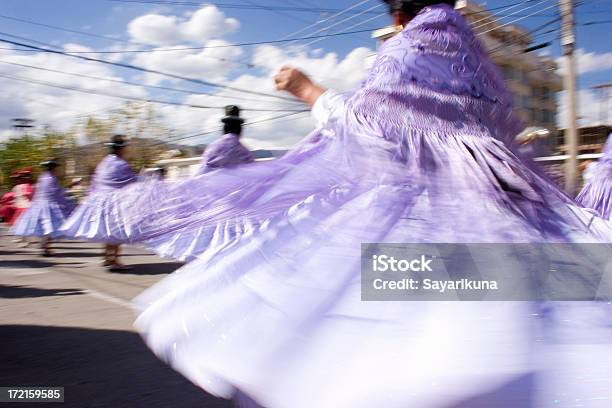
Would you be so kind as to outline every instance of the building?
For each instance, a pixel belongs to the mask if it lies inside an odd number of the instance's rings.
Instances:
[[[601,153],[604,144],[612,131],[612,126],[608,125],[597,125],[593,126],[582,127],[578,129],[578,154],[580,155]],[[565,144],[565,133],[566,129],[559,129],[551,140],[551,145],[550,147],[553,154],[567,154],[567,147]]]
[[[556,93],[562,90],[562,79],[556,72],[557,67],[555,62],[550,58],[532,53],[525,53],[525,49],[531,46],[534,39],[525,29],[519,26],[498,21],[494,15],[488,11],[485,6],[465,0],[458,0],[456,6],[465,16],[477,33],[492,59],[500,68],[514,97],[514,106],[516,115],[528,126],[541,127],[553,131],[556,127],[557,104]],[[382,42],[393,36],[397,31],[395,27],[388,27],[374,31],[372,37]]]
[[[586,168],[587,164],[600,158],[602,154],[603,146],[612,130],[612,126],[600,125],[595,126],[583,127],[578,129],[579,140],[578,141],[578,152],[579,170],[581,175]],[[565,128],[552,133],[554,134],[549,138],[549,150],[552,155],[535,159],[545,171],[560,187],[564,185],[564,166],[569,157],[567,153],[567,148],[565,144]],[[582,178],[580,182],[585,182]]]

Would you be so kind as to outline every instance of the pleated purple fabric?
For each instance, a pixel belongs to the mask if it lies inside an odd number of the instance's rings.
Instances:
[[[603,155],[598,161],[589,182],[585,185],[577,197],[576,200],[585,207],[594,210],[598,215],[607,220],[610,220],[612,216],[612,133],[604,145]]]
[[[118,214],[113,210],[114,206],[107,204],[113,199],[112,192],[123,188],[137,181],[138,177],[126,161],[114,154],[108,154],[97,166],[93,177],[88,196],[81,202],[61,228],[62,235],[71,238],[77,238],[110,243],[121,243],[127,240],[126,236],[117,235],[117,230],[114,226],[121,222]]]
[[[526,302],[361,302],[361,243],[465,243],[598,242],[612,238],[610,226],[582,209],[516,157],[509,146],[518,131],[507,88],[463,17],[447,5],[424,8],[404,29],[381,48],[371,72],[358,91],[344,99],[328,91],[313,109],[326,112],[321,126],[281,160],[209,173],[180,185],[192,195],[176,196],[173,211],[156,213],[148,223],[161,222],[178,232],[169,241],[163,232],[157,246],[165,244],[170,252],[189,247],[193,237],[178,240],[185,225],[214,233],[197,258],[141,295],[135,302],[142,312],[135,324],[155,354],[196,384],[218,396],[239,399],[241,404],[273,408],[539,407],[576,405],[604,407],[612,390],[609,380],[612,345],[609,304],[565,305],[571,313],[542,312],[542,306]],[[544,314],[555,331],[542,335]]]
[[[67,195],[65,191],[60,185],[56,177],[47,170],[40,175],[35,188],[35,192],[29,208],[23,213],[12,228],[12,233],[19,236],[32,236],[56,238],[61,236],[60,228],[71,213],[75,209],[75,204]]]
[[[241,164],[245,164],[254,162],[254,158],[250,151],[245,146],[240,143],[238,135],[229,133],[225,135],[221,138],[207,147],[202,160],[202,165],[197,174],[204,174],[210,171],[221,168],[230,168]]]

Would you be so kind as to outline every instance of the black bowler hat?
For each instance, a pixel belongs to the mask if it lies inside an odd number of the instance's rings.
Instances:
[[[129,142],[127,141],[123,135],[114,135],[111,139],[111,141],[104,144],[112,149],[120,149],[125,147],[129,145]]]
[[[221,120],[221,122],[225,123],[229,123],[233,122],[242,124],[243,122],[244,124],[244,119],[240,117],[240,109],[238,106],[234,105],[229,105],[225,107],[225,115]]]
[[[60,164],[54,159],[49,159],[51,160],[44,161],[40,163],[41,167],[45,168],[49,170],[60,166]]]

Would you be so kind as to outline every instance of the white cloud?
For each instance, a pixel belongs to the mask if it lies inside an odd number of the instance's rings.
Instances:
[[[146,68],[228,85],[238,88],[288,97],[274,90],[273,75],[283,65],[291,65],[303,70],[317,82],[340,91],[349,91],[357,87],[366,75],[366,58],[373,52],[366,48],[356,48],[343,58],[336,53],[326,52],[320,48],[262,46],[255,49],[251,62],[258,67],[247,74],[236,75],[237,61],[244,55],[241,47],[224,47],[179,51],[132,54],[102,55],[104,59],[126,61]],[[244,108],[273,109],[305,109],[305,105],[299,105],[277,99],[214,88],[202,87],[154,74],[141,74],[91,62],[81,61],[51,54],[5,51],[0,54],[0,59],[19,63],[95,76],[145,82],[152,85],[166,80],[173,86],[189,89],[202,89],[214,95],[167,93],[113,83],[0,64],[0,73],[26,77],[87,89],[103,91],[146,98],[150,95],[160,99],[180,100],[187,103],[222,107],[228,104],[238,104]],[[3,92],[0,96],[0,138],[10,136],[10,119],[19,116],[35,118],[38,125],[48,124],[65,131],[75,125],[78,113],[102,112],[119,106],[124,102],[120,99],[84,94],[32,84],[16,82],[0,78]],[[148,43],[158,47],[178,47],[195,43],[210,47],[230,44],[221,37],[239,26],[236,20],[228,18],[214,6],[204,6],[192,14],[179,16],[158,12],[139,17],[129,22],[128,31],[134,41]],[[288,148],[311,132],[315,125],[308,112],[298,115],[250,126],[245,129],[245,143],[251,148]],[[222,110],[197,109],[188,107],[155,105],[160,120],[177,135],[189,135],[197,132],[215,130],[208,137],[185,139],[182,143],[208,143],[220,136]],[[245,112],[244,117],[250,122],[280,116],[286,112]],[[64,44],[64,48],[71,51],[89,51],[87,47],[77,44]],[[112,50],[139,48],[138,44],[113,45]]]
[[[273,76],[282,65],[290,65],[305,71],[316,81],[340,91],[349,91],[355,89],[364,78],[366,73],[365,57],[373,52],[366,48],[356,48],[342,60],[334,53],[308,52],[304,51],[292,52],[273,46],[266,46],[256,49],[252,62],[264,71],[258,75],[242,75],[232,81],[228,85],[257,92],[289,97],[289,94],[275,92]],[[266,148],[289,148],[314,129],[315,123],[308,112],[250,126],[245,127],[244,141],[247,146],[254,149]],[[167,118],[172,118],[172,125],[183,134],[219,129],[219,131],[205,137],[184,140],[188,143],[207,143],[220,137],[221,126],[219,122],[222,112],[201,110],[170,106],[163,108],[162,115]],[[305,105],[295,105],[290,102],[271,98],[245,94],[225,90],[217,93],[213,96],[197,95],[188,96],[185,101],[193,104],[221,106],[232,103],[246,108],[275,109],[305,109]],[[283,115],[283,112],[244,112],[243,116],[247,119],[247,123]]]
[[[101,111],[119,106],[123,101],[117,98],[93,95],[0,77],[0,86],[3,91],[0,95],[0,128],[4,137],[11,136],[6,131],[10,129],[11,119],[17,117],[26,117],[35,119],[38,126],[48,125],[65,130],[75,124],[79,114]],[[144,97],[148,94],[142,87],[122,86],[105,81],[67,75],[20,66],[0,63],[0,74],[27,79],[48,82],[64,86],[100,92],[109,92],[132,97]],[[60,55],[43,53],[26,53],[9,50],[0,50],[0,61],[3,61],[92,76],[121,80],[108,66],[85,61],[70,61]],[[89,50],[84,46],[70,44],[65,47],[71,50]]]
[[[265,67],[271,72],[275,72],[284,65],[288,65],[296,67],[311,75],[313,79],[325,86],[332,87],[341,91],[350,91],[363,80],[367,72],[366,58],[374,51],[364,47],[357,48],[351,51],[343,60],[339,60],[338,55],[334,53],[320,54],[319,49],[311,52],[297,50],[293,52],[284,50],[278,47],[266,45],[258,47],[255,51],[253,58],[253,64]]]
[[[268,94],[290,97],[274,90],[273,77],[277,69],[284,64],[292,65],[307,72],[316,80],[341,91],[346,91],[356,88],[365,75],[365,57],[372,52],[365,48],[355,49],[342,59],[336,53],[306,52],[290,52],[277,47],[266,47],[257,50],[254,60],[260,67],[254,74],[245,74],[225,83],[230,86]],[[97,112],[117,107],[123,102],[119,99],[83,94],[31,84],[26,84],[0,79],[0,84],[5,91],[0,97],[1,136],[8,136],[10,118],[21,116],[36,118],[38,125],[49,124],[64,131],[74,125],[77,113]],[[145,66],[205,79],[221,76],[217,71],[225,73],[224,62],[207,58],[210,55],[235,59],[241,54],[238,48],[207,49],[199,53],[187,53],[180,57],[168,58],[166,53],[139,55],[136,62]],[[244,141],[251,148],[288,148],[307,135],[316,125],[308,112],[277,120],[249,126],[245,129]],[[155,105],[161,120],[178,135],[187,135],[202,131],[215,131],[206,137],[186,139],[182,143],[209,143],[220,136],[222,110],[197,109],[187,107]],[[111,67],[84,61],[68,60],[61,56],[38,53],[30,54],[7,51],[0,54],[0,59],[25,64],[108,78],[123,79]],[[299,105],[273,98],[247,94],[235,91],[208,89],[213,95],[194,94],[185,96],[182,100],[187,103],[222,107],[228,104],[238,104],[244,108],[273,109],[304,109],[305,105]],[[149,94],[144,88],[132,87],[111,83],[0,64],[0,73],[4,73],[88,89],[145,97]],[[246,112],[244,117],[251,122],[283,115],[284,112]],[[79,44],[65,45],[72,50],[88,50]],[[181,88],[190,87],[183,83],[177,84]],[[171,97],[162,95],[163,100]]]
[[[587,89],[581,89],[577,94],[578,122],[579,126],[585,126],[601,124],[602,120],[606,120],[605,116],[601,117],[602,102],[604,107],[606,102],[601,99],[597,93]],[[559,108],[557,118],[557,123],[559,127],[563,128],[567,127],[568,104],[566,91],[559,92]],[[609,114],[607,119],[609,120]]]
[[[226,18],[224,13],[212,5],[206,5],[187,17],[180,17],[172,15],[148,14],[138,17],[131,21],[128,26],[128,31],[133,41],[155,45],[169,45],[187,41],[202,44],[213,38],[219,38],[228,33],[236,30],[239,26],[239,22],[232,18]]]
[[[210,48],[199,51],[164,51],[138,54],[133,61],[134,64],[150,69],[204,80],[217,81],[221,80],[227,76],[236,65],[235,61],[243,54],[239,47],[227,47],[225,48]],[[165,79],[169,79],[154,74],[146,75],[147,82],[151,84],[157,83]],[[211,47],[223,46],[230,44],[223,40],[211,40],[205,44]]]
[[[591,72],[604,71],[612,68],[612,52],[603,53],[587,52],[583,49],[578,49],[575,55],[575,59],[577,68],[577,72],[579,75]],[[561,73],[565,72],[565,60],[562,56],[556,59],[559,68],[559,72]]]

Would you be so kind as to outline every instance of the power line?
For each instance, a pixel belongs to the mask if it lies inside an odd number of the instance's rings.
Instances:
[[[351,11],[360,6],[372,0],[362,0],[350,6],[343,9],[337,13],[333,14],[333,15],[311,24],[298,30],[284,36],[280,39],[285,39],[303,32],[309,29],[315,27],[324,23],[341,15]]]
[[[6,15],[0,14],[0,18],[8,20],[15,21],[23,23],[47,28],[60,31],[87,36],[93,38],[102,39],[115,42],[131,43],[136,44],[146,45],[146,44],[118,38],[77,30],[34,21]]]
[[[160,75],[193,83],[206,86],[231,90],[244,93],[260,96],[269,97],[292,102],[296,102],[296,99],[266,93],[249,90],[231,86],[179,75],[146,68],[130,64],[116,62],[69,53],[62,51],[41,47],[10,40],[4,38],[0,38],[0,42],[2,42],[26,48],[38,50],[44,52],[67,56],[78,59],[105,64],[148,73]],[[0,35],[4,35],[12,37],[17,37],[10,34],[0,32]]]
[[[586,26],[590,26],[604,24],[608,24],[612,23],[612,20],[605,20],[601,21],[593,21],[579,24],[577,25]]]
[[[260,10],[267,11],[275,11],[280,12],[284,11],[289,12],[302,12],[319,14],[326,13],[334,13],[342,10],[339,9],[316,7],[275,6],[262,5],[254,3],[248,4],[220,3],[211,2],[210,4],[220,9]],[[181,6],[202,6],[202,3],[197,2],[185,1],[147,0],[105,0],[111,2],[145,4]],[[359,12],[362,10],[358,10],[355,12]]]
[[[521,35],[516,39],[515,39],[514,43],[518,43],[522,39],[534,34],[539,31],[550,26],[550,25],[560,21],[561,17],[557,17],[554,19],[550,20],[531,30]],[[489,51],[490,55],[508,46],[505,43],[496,47]],[[559,30],[559,27],[539,34],[541,35],[548,34]]]
[[[359,13],[343,19],[332,24],[315,31],[315,34],[324,31],[351,20],[363,14],[363,12]],[[383,14],[381,13],[375,16],[360,22],[347,28],[354,28],[376,19],[380,17]],[[316,39],[300,46],[302,48],[320,41],[323,39]],[[383,3],[379,3],[365,10],[368,11],[381,7]],[[362,4],[362,2],[358,4]]]
[[[118,108],[107,107],[86,112],[68,108],[64,108],[64,111],[75,113],[70,115],[76,119],[83,117],[89,116],[103,112],[112,111]],[[34,98],[28,97],[22,94],[14,94],[14,97],[22,99],[35,103],[56,108],[58,107],[58,103],[53,103],[44,101],[39,97]],[[13,95],[10,96],[13,97]]]
[[[476,21],[478,22],[492,18],[492,21],[487,21],[482,24],[471,27],[476,31],[484,27],[496,24],[498,23],[495,15],[491,15]],[[546,3],[546,0],[527,0],[531,3],[536,2],[528,7],[524,7],[509,15],[514,17],[514,15],[525,11],[541,5]],[[533,13],[525,16],[521,18],[518,18],[507,23],[505,23],[499,27],[495,27],[494,29],[500,28],[511,24],[515,22],[534,15],[539,14],[546,9],[541,9]],[[478,35],[486,33],[486,32],[482,33]]]
[[[383,14],[379,14],[379,15],[372,17],[360,22],[350,26],[352,28],[360,26],[369,22],[380,17]],[[313,40],[307,43],[302,45],[302,47],[306,47],[306,46],[314,44],[323,40],[324,39],[320,39],[316,40]]]
[[[227,48],[272,44],[325,38],[369,32],[377,29],[372,27],[371,29],[367,29],[348,31],[343,31],[335,33],[294,38],[263,41],[249,42],[232,44],[228,44],[209,46],[178,47],[176,48],[164,48],[140,50],[105,50],[83,51],[71,51],[70,54],[112,54],[135,53],[169,52],[178,51],[198,50]],[[236,62],[234,61],[228,60],[228,62]]]
[[[288,34],[281,38],[281,40],[286,40],[295,35],[302,33],[311,28],[313,28],[353,10],[362,5],[372,0],[361,0],[353,4],[334,14],[333,15],[323,19],[324,20],[317,21],[307,26],[292,32]],[[317,31],[313,34],[317,34],[321,31]],[[294,41],[289,41],[290,44]],[[244,58],[243,61],[247,61]]]
[[[543,9],[538,12],[535,12],[527,16],[518,18],[511,21],[503,24],[498,27],[496,27],[480,33],[477,34],[479,35],[483,35],[495,30],[505,27],[529,17],[541,13],[539,12],[558,6],[555,4],[552,5],[547,7]]]
[[[260,9],[268,10],[278,15],[282,16],[287,17],[296,21],[304,22],[308,22],[305,20],[292,14],[288,13],[282,9],[269,7],[270,8],[263,8],[258,6],[257,4],[250,0],[243,0],[250,4],[252,6],[257,6],[249,9]],[[238,7],[238,6],[234,8],[236,8],[245,9],[242,7]]]
[[[142,98],[123,95],[119,95],[103,91],[97,91],[79,88],[71,86],[63,85],[45,81],[8,75],[4,74],[0,74],[1,78],[30,83],[77,92],[122,99],[143,102],[179,106],[202,109],[224,109],[224,106],[211,106],[168,101],[150,98]],[[292,109],[271,109],[249,108],[243,108],[244,111],[265,112],[304,112],[309,110],[302,109],[300,110]]]
[[[486,13],[490,13],[492,11],[500,10],[504,9],[511,8],[518,5],[524,4],[528,2],[535,1],[533,0],[526,0],[524,1],[518,2],[510,4],[504,6],[500,6],[492,8],[485,9],[481,11],[467,13],[463,14],[466,16],[475,15]]]
[[[173,138],[163,142],[164,143],[175,143],[179,141],[207,135],[214,133],[219,132],[219,128],[215,128],[214,130],[207,130],[193,134],[184,136],[180,136],[176,138]],[[246,125],[247,126],[269,122],[275,121],[281,119],[288,117],[306,113],[304,112],[290,112],[285,114],[279,115],[272,117],[254,121],[255,122],[247,122]]]
[[[493,14],[489,14],[471,23],[474,30],[482,27],[486,25],[494,23],[494,21],[488,21],[481,25],[475,26],[482,21],[489,20],[499,16]],[[521,2],[510,5],[503,10],[507,12],[519,6],[536,1],[540,2],[545,0],[526,0]],[[524,8],[510,14],[510,16],[514,16],[518,13],[525,10],[536,6],[537,4],[526,8]]]
[[[262,102],[271,103],[268,101],[264,101],[256,99],[240,97],[240,96],[223,95],[185,89],[162,86],[144,84],[128,81],[89,75],[70,72],[20,63],[0,60],[0,63],[27,68],[57,73],[64,75],[91,79],[123,84],[124,85],[169,91],[182,93],[192,95],[204,95],[213,97],[217,97],[256,102]],[[301,106],[297,102],[294,106]]]
[[[365,13],[365,12],[373,10],[382,6],[382,3],[379,3],[365,10],[360,13],[356,14],[336,22],[330,25],[317,30],[314,34],[317,34],[324,31],[351,20]],[[365,23],[380,17],[383,13],[378,13],[377,15],[358,24],[350,27],[352,28],[356,26],[361,25]]]

